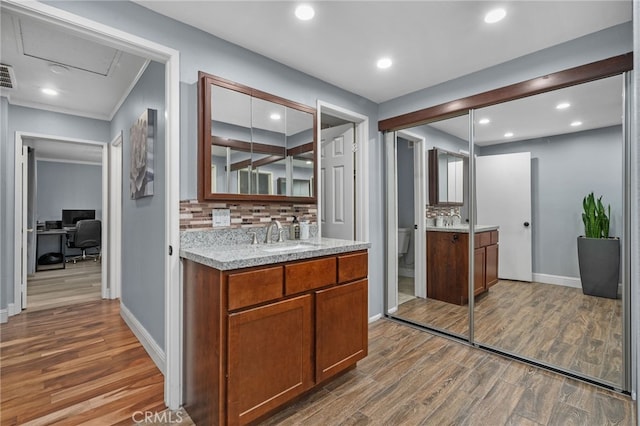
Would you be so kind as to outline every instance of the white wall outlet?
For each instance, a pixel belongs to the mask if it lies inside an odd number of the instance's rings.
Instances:
[[[230,216],[230,209],[212,209],[212,227],[229,227],[231,223]]]

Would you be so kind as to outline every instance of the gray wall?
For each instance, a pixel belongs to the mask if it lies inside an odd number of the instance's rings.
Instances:
[[[165,162],[165,68],[163,64],[151,62],[134,88],[113,118],[111,125],[112,140],[122,131],[123,135],[122,151],[123,155],[122,174],[123,178],[122,223],[122,287],[121,302],[136,318],[150,334],[157,344],[164,349],[164,278],[164,258],[168,245],[165,240],[165,187],[166,183]],[[154,195],[134,200],[130,198],[129,180],[130,168],[130,128],[147,108],[155,109],[157,113],[157,130],[154,145]]]
[[[14,136],[17,131],[70,138],[74,138],[102,142],[110,141],[109,123],[105,121],[17,106],[8,105],[7,133],[6,138],[3,142],[3,158],[1,175],[5,190],[3,198],[7,203],[4,214],[0,217],[1,227],[3,231],[2,244],[2,259],[3,263],[2,272],[3,276],[0,284],[6,292],[6,299],[2,299],[0,309],[6,308],[6,303],[13,303],[14,297],[14,229],[15,225],[14,216],[14,169],[15,149]]]
[[[602,195],[605,206],[611,204],[611,222],[610,235],[620,237],[622,230],[622,132],[621,125],[599,129],[480,148],[479,156],[523,152],[531,152],[532,164],[532,264],[533,272],[554,275],[578,278],[579,274],[577,256],[576,237],[585,234],[581,216],[583,197],[593,190],[597,198]]]
[[[96,209],[96,219],[102,219],[102,167],[98,165],[79,164],[47,161],[37,161],[37,211],[36,220],[40,221],[51,220],[61,220],[61,209]]]

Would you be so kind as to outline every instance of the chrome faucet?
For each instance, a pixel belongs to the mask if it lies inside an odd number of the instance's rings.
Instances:
[[[274,219],[267,227],[265,241],[266,245],[272,243],[273,235],[273,228],[275,224],[277,232],[278,238],[278,242],[283,242],[282,232],[283,230],[281,223],[277,220]]]

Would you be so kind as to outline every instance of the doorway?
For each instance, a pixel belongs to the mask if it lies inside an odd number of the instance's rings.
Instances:
[[[21,309],[43,309],[109,297],[110,289],[116,286],[108,280],[109,250],[119,256],[119,240],[111,247],[108,240],[110,230],[109,211],[109,149],[107,144],[100,142],[18,132],[16,136],[15,188],[16,218],[20,218],[20,225],[15,227],[24,237],[16,240],[16,253],[22,253],[20,260],[20,280],[16,282],[15,294],[20,294]],[[101,221],[100,247],[88,251],[96,261],[77,263],[72,255],[81,255],[83,251],[71,248],[69,242],[74,230],[63,226],[63,210],[80,212],[79,207],[85,213]]]
[[[341,155],[344,165],[335,165],[340,171],[335,174],[341,179],[342,184],[338,186],[340,192],[336,195],[336,190],[330,190],[322,176],[325,169],[323,153],[318,153],[319,162],[321,171],[319,178],[318,210],[320,215],[318,234],[324,237],[341,238],[364,241],[369,241],[369,184],[368,179],[369,173],[368,148],[369,128],[368,117],[363,115],[323,101],[318,101],[317,108],[320,124],[318,128],[318,141],[324,138],[330,152],[337,146],[332,143],[335,138],[341,146],[339,151],[344,153]],[[329,209],[342,213],[339,218],[348,220],[339,220],[325,228],[325,223],[330,216]],[[327,200],[331,195],[333,203],[328,205]],[[350,166],[349,171],[345,173],[345,166]],[[336,188],[336,179],[331,183]],[[325,150],[324,156],[329,152]],[[340,203],[334,203],[338,199]]]

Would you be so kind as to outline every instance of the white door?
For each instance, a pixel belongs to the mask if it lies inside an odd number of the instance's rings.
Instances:
[[[27,309],[27,275],[28,247],[27,240],[28,232],[33,230],[28,229],[28,222],[27,218],[28,210],[28,175],[28,147],[23,145],[22,150],[21,167],[22,165],[22,189],[21,212],[20,226],[22,231],[21,270],[21,287],[22,309]]]
[[[321,232],[323,237],[353,240],[355,235],[354,177],[354,126],[350,123],[321,131],[321,165],[320,176],[322,192],[321,203]]]
[[[476,157],[476,188],[477,210],[477,225],[499,225],[499,265],[498,272],[499,278],[504,279],[524,281],[532,281],[531,206],[531,160],[529,151],[520,153]]]

